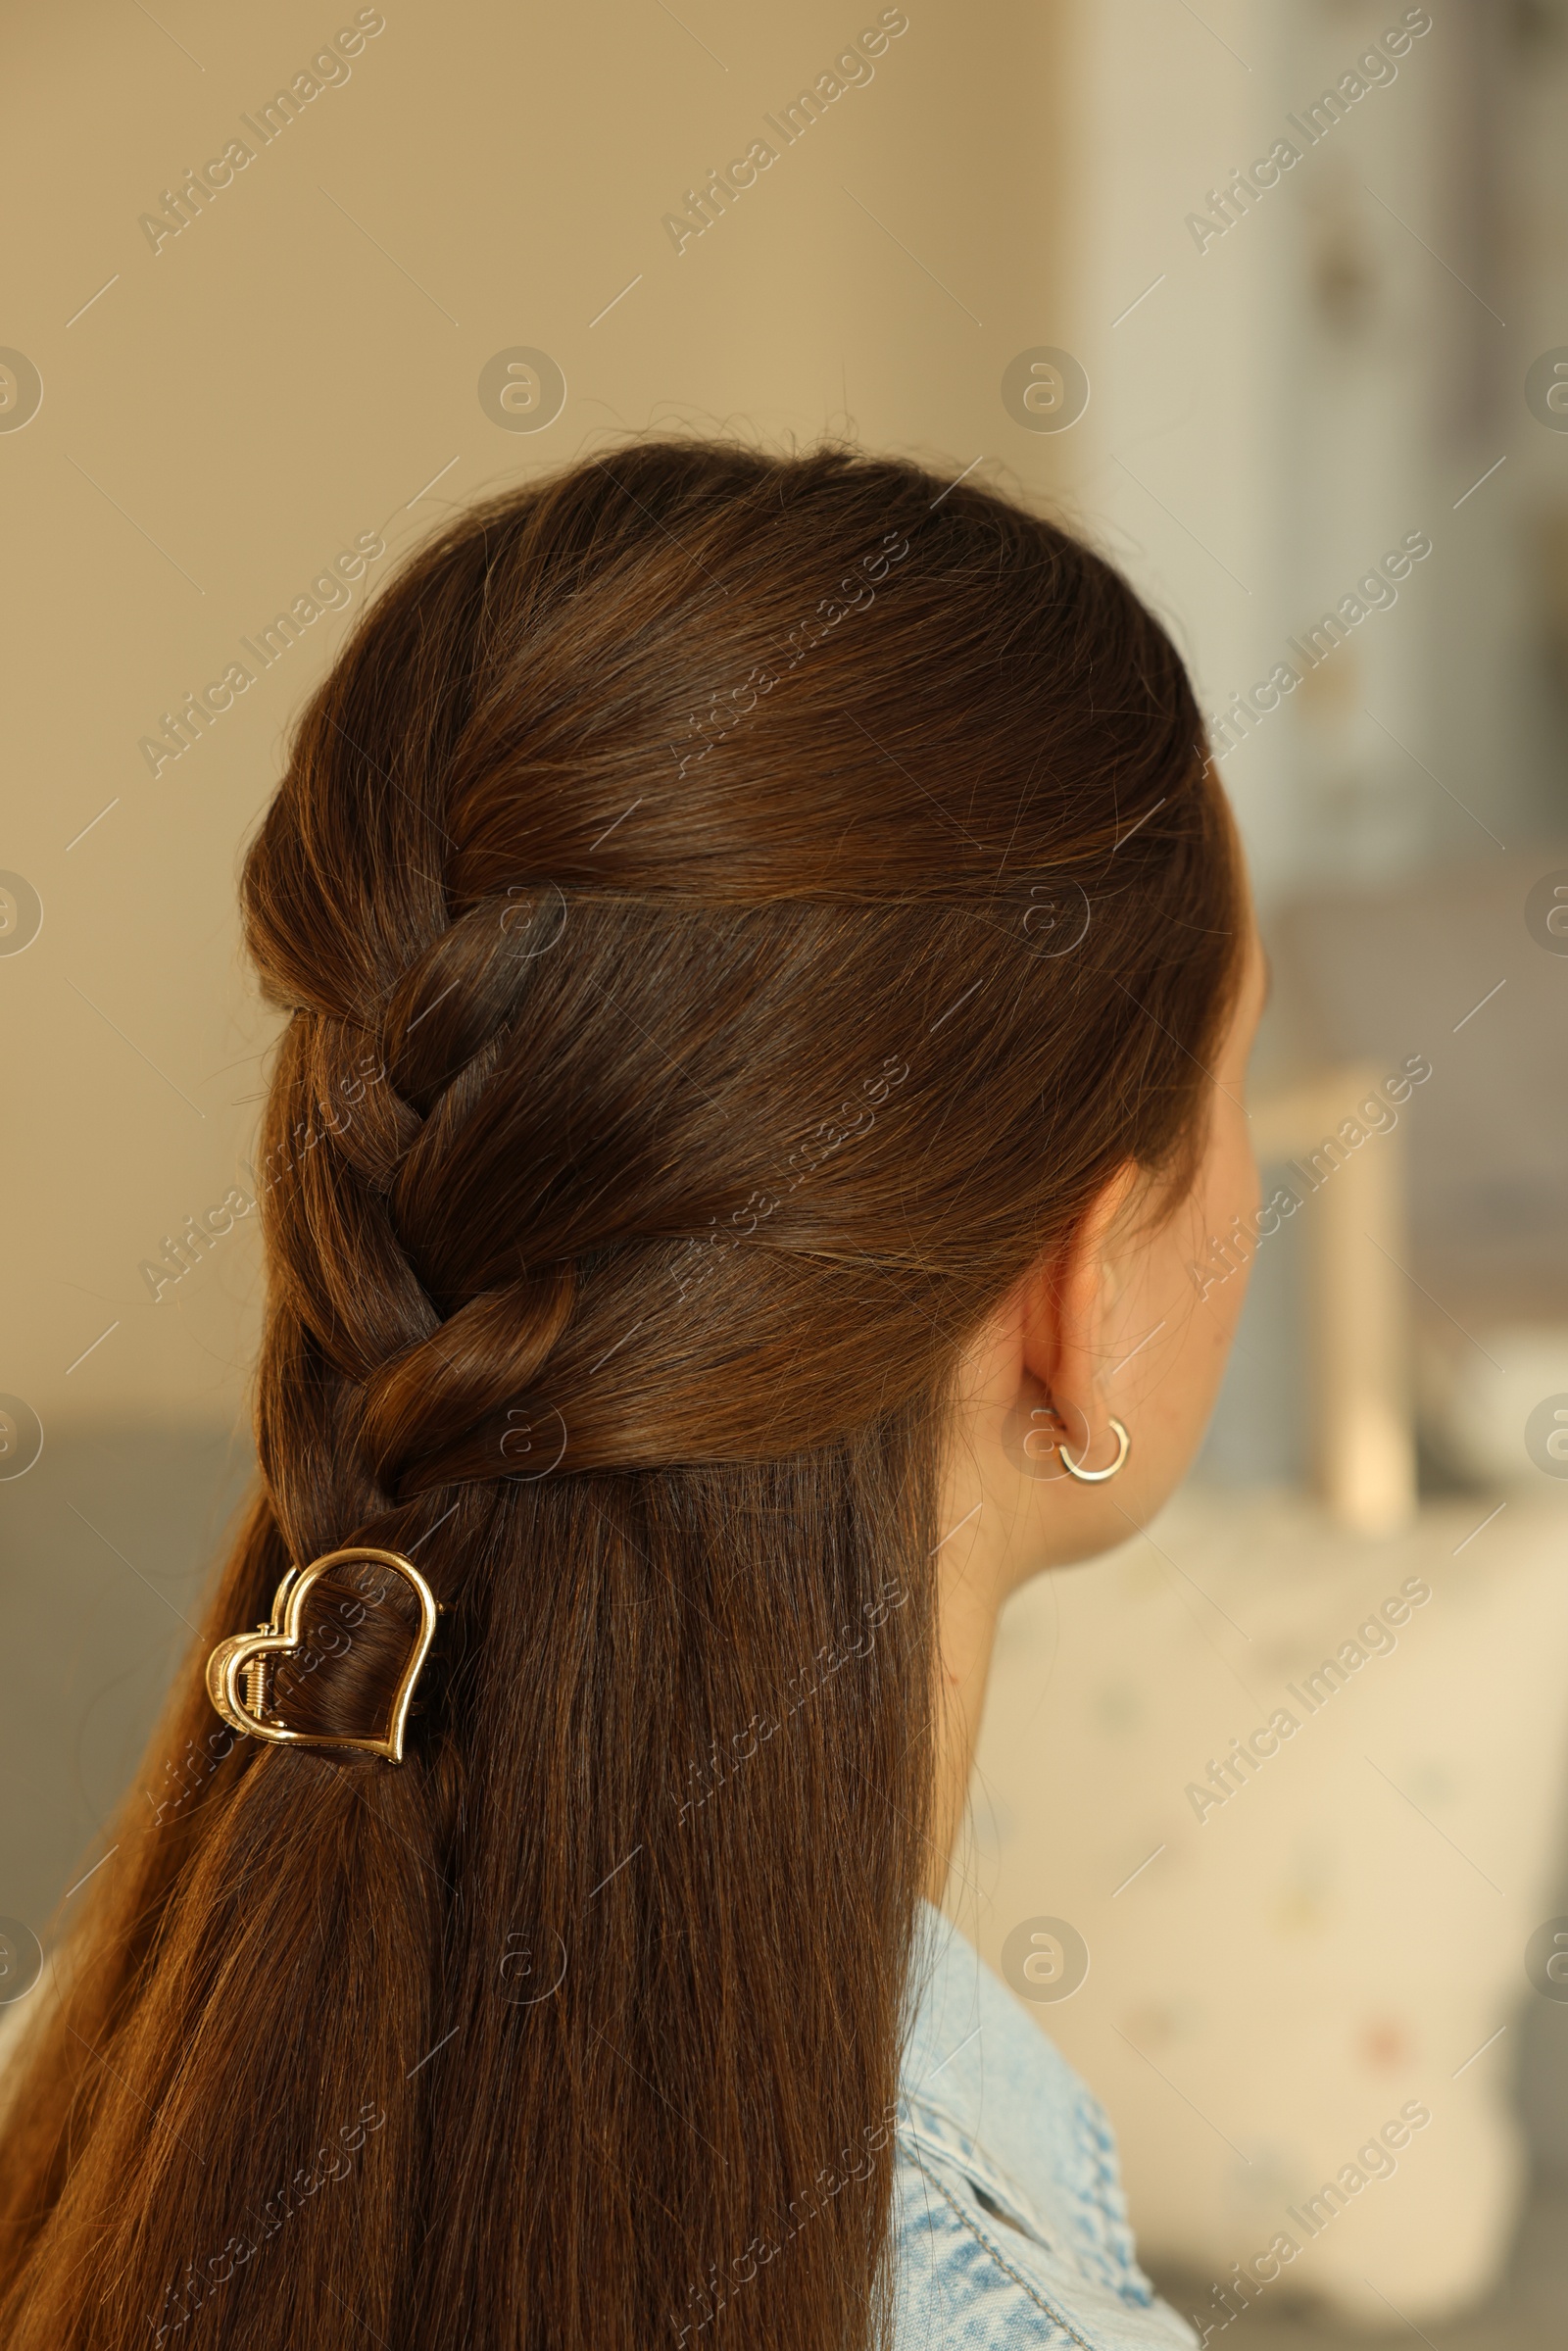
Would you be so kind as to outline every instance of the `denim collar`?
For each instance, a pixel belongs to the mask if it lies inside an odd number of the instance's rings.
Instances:
[[[1151,2290],[1138,2270],[1120,2183],[1113,2135],[1100,2103],[956,1925],[924,1899],[919,1911],[901,2069],[901,2128],[908,2139],[957,2164],[1009,2217],[1075,2257],[1095,2277],[1128,2298],[1144,2300]]]

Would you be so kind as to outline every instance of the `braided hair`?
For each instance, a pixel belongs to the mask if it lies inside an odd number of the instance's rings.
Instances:
[[[973,483],[832,447],[795,457],[670,440],[633,446],[465,511],[391,580],[308,706],[243,873],[247,943],[282,1026],[263,1137],[269,1304],[255,1396],[260,1486],[143,1768],[205,1741],[215,1764],[196,1800],[149,1823],[138,1791],[24,2057],[0,2165],[0,2332],[13,2351],[114,2345],[590,2351],[701,2345],[832,2351],[889,2339],[891,2127],[917,1895],[930,1874],[937,1691],[932,1556],[955,1366],[965,1339],[1127,1158],[1184,1181],[1200,1147],[1200,1067],[1229,1008],[1243,937],[1235,845],[1177,654],[1114,570],[1062,530]],[[415,1557],[445,1611],[399,1768],[326,1747],[263,1745],[216,1727],[201,1677],[213,1641],[264,1616],[285,1568],[353,1544]],[[409,1592],[372,1567],[344,1567],[316,1586],[304,1646],[273,1687],[281,1720],[320,1735],[372,1724],[409,1649]]]

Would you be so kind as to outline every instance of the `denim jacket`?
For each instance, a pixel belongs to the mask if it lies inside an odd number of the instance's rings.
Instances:
[[[901,2072],[895,2186],[898,2258],[896,2351],[1035,2351],[1036,2346],[1078,2346],[1080,2351],[1194,2351],[1198,2336],[1153,2291],[1136,2263],[1111,2130],[1102,2107],[961,1934],[930,1904],[922,1904],[916,1969]]]

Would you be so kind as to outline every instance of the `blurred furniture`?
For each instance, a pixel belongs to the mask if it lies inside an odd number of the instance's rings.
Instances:
[[[1390,2304],[1417,2330],[1477,2302],[1497,2280],[1521,2211],[1529,2167],[1516,2088],[1534,2077],[1539,2116],[1568,2104],[1568,2006],[1533,1990],[1524,1960],[1533,1933],[1568,1906],[1561,1871],[1568,1757],[1568,1488],[1541,1491],[1492,1518],[1493,1497],[1448,1498],[1386,1537],[1351,1534],[1304,1496],[1185,1488],[1150,1530],[1099,1563],[1036,1578],[1004,1610],[974,1774],[971,1833],[956,1852],[947,1904],[999,1972],[1007,1935],[1028,1920],[1065,1919],[1088,1942],[1090,1972],[1071,1997],[1030,2012],[1106,2103],[1121,2146],[1140,2248],[1204,2282],[1199,2313],[1219,2324],[1207,2292],[1286,2231],[1298,2250],[1257,2305],[1266,2326],[1302,2294],[1359,2327],[1396,2329]],[[1410,2101],[1431,2114],[1390,2166],[1356,2157]],[[1246,1771],[1234,1757],[1280,1709],[1297,1725]],[[1304,2210],[1328,2182],[1341,2184],[1325,2221]],[[1396,1631],[1383,1608],[1404,1594]]]
[[[1535,1330],[1544,1354],[1561,1353],[1568,1329],[1568,1088],[1560,1081],[1562,1028],[1568,1013],[1568,958],[1532,928],[1526,912],[1538,884],[1568,869],[1568,841],[1508,853],[1479,832],[1469,860],[1378,889],[1314,891],[1273,910],[1266,928],[1276,986],[1267,1019],[1275,1061],[1284,1074],[1362,1061],[1390,1070],[1413,1051],[1430,1060],[1433,1073],[1406,1104],[1399,1132],[1377,1140],[1405,1150],[1408,1242],[1400,1256],[1412,1328],[1418,1428],[1429,1465],[1451,1475],[1512,1478],[1494,1444],[1479,1458],[1468,1430],[1497,1412],[1512,1420],[1512,1464],[1527,1476],[1522,1424],[1532,1402],[1567,1382],[1544,1367],[1534,1394],[1493,1394],[1525,1353],[1512,1334]]]
[[[1309,1259],[1309,1344],[1313,1452],[1318,1490],[1334,1518],[1347,1527],[1376,1533],[1403,1524],[1416,1507],[1416,1453],[1411,1399],[1409,1280],[1407,1275],[1405,1126],[1400,1122],[1348,1151],[1294,1185],[1318,1184],[1301,1201]],[[1290,1161],[1310,1172],[1313,1158],[1381,1084],[1383,1069],[1370,1061],[1337,1066],[1257,1099],[1251,1116],[1254,1149],[1264,1170]]]

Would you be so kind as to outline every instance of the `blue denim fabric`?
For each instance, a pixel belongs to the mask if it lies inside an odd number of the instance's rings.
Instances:
[[[1078,2346],[1080,2351],[1194,2351],[1199,2337],[1153,2291],[1136,2263],[1110,2125],[1097,2100],[959,1932],[933,1906],[922,1903],[919,1947],[901,2074],[895,2193],[898,2253],[897,2351],[1031,2351],[1038,2346]]]

